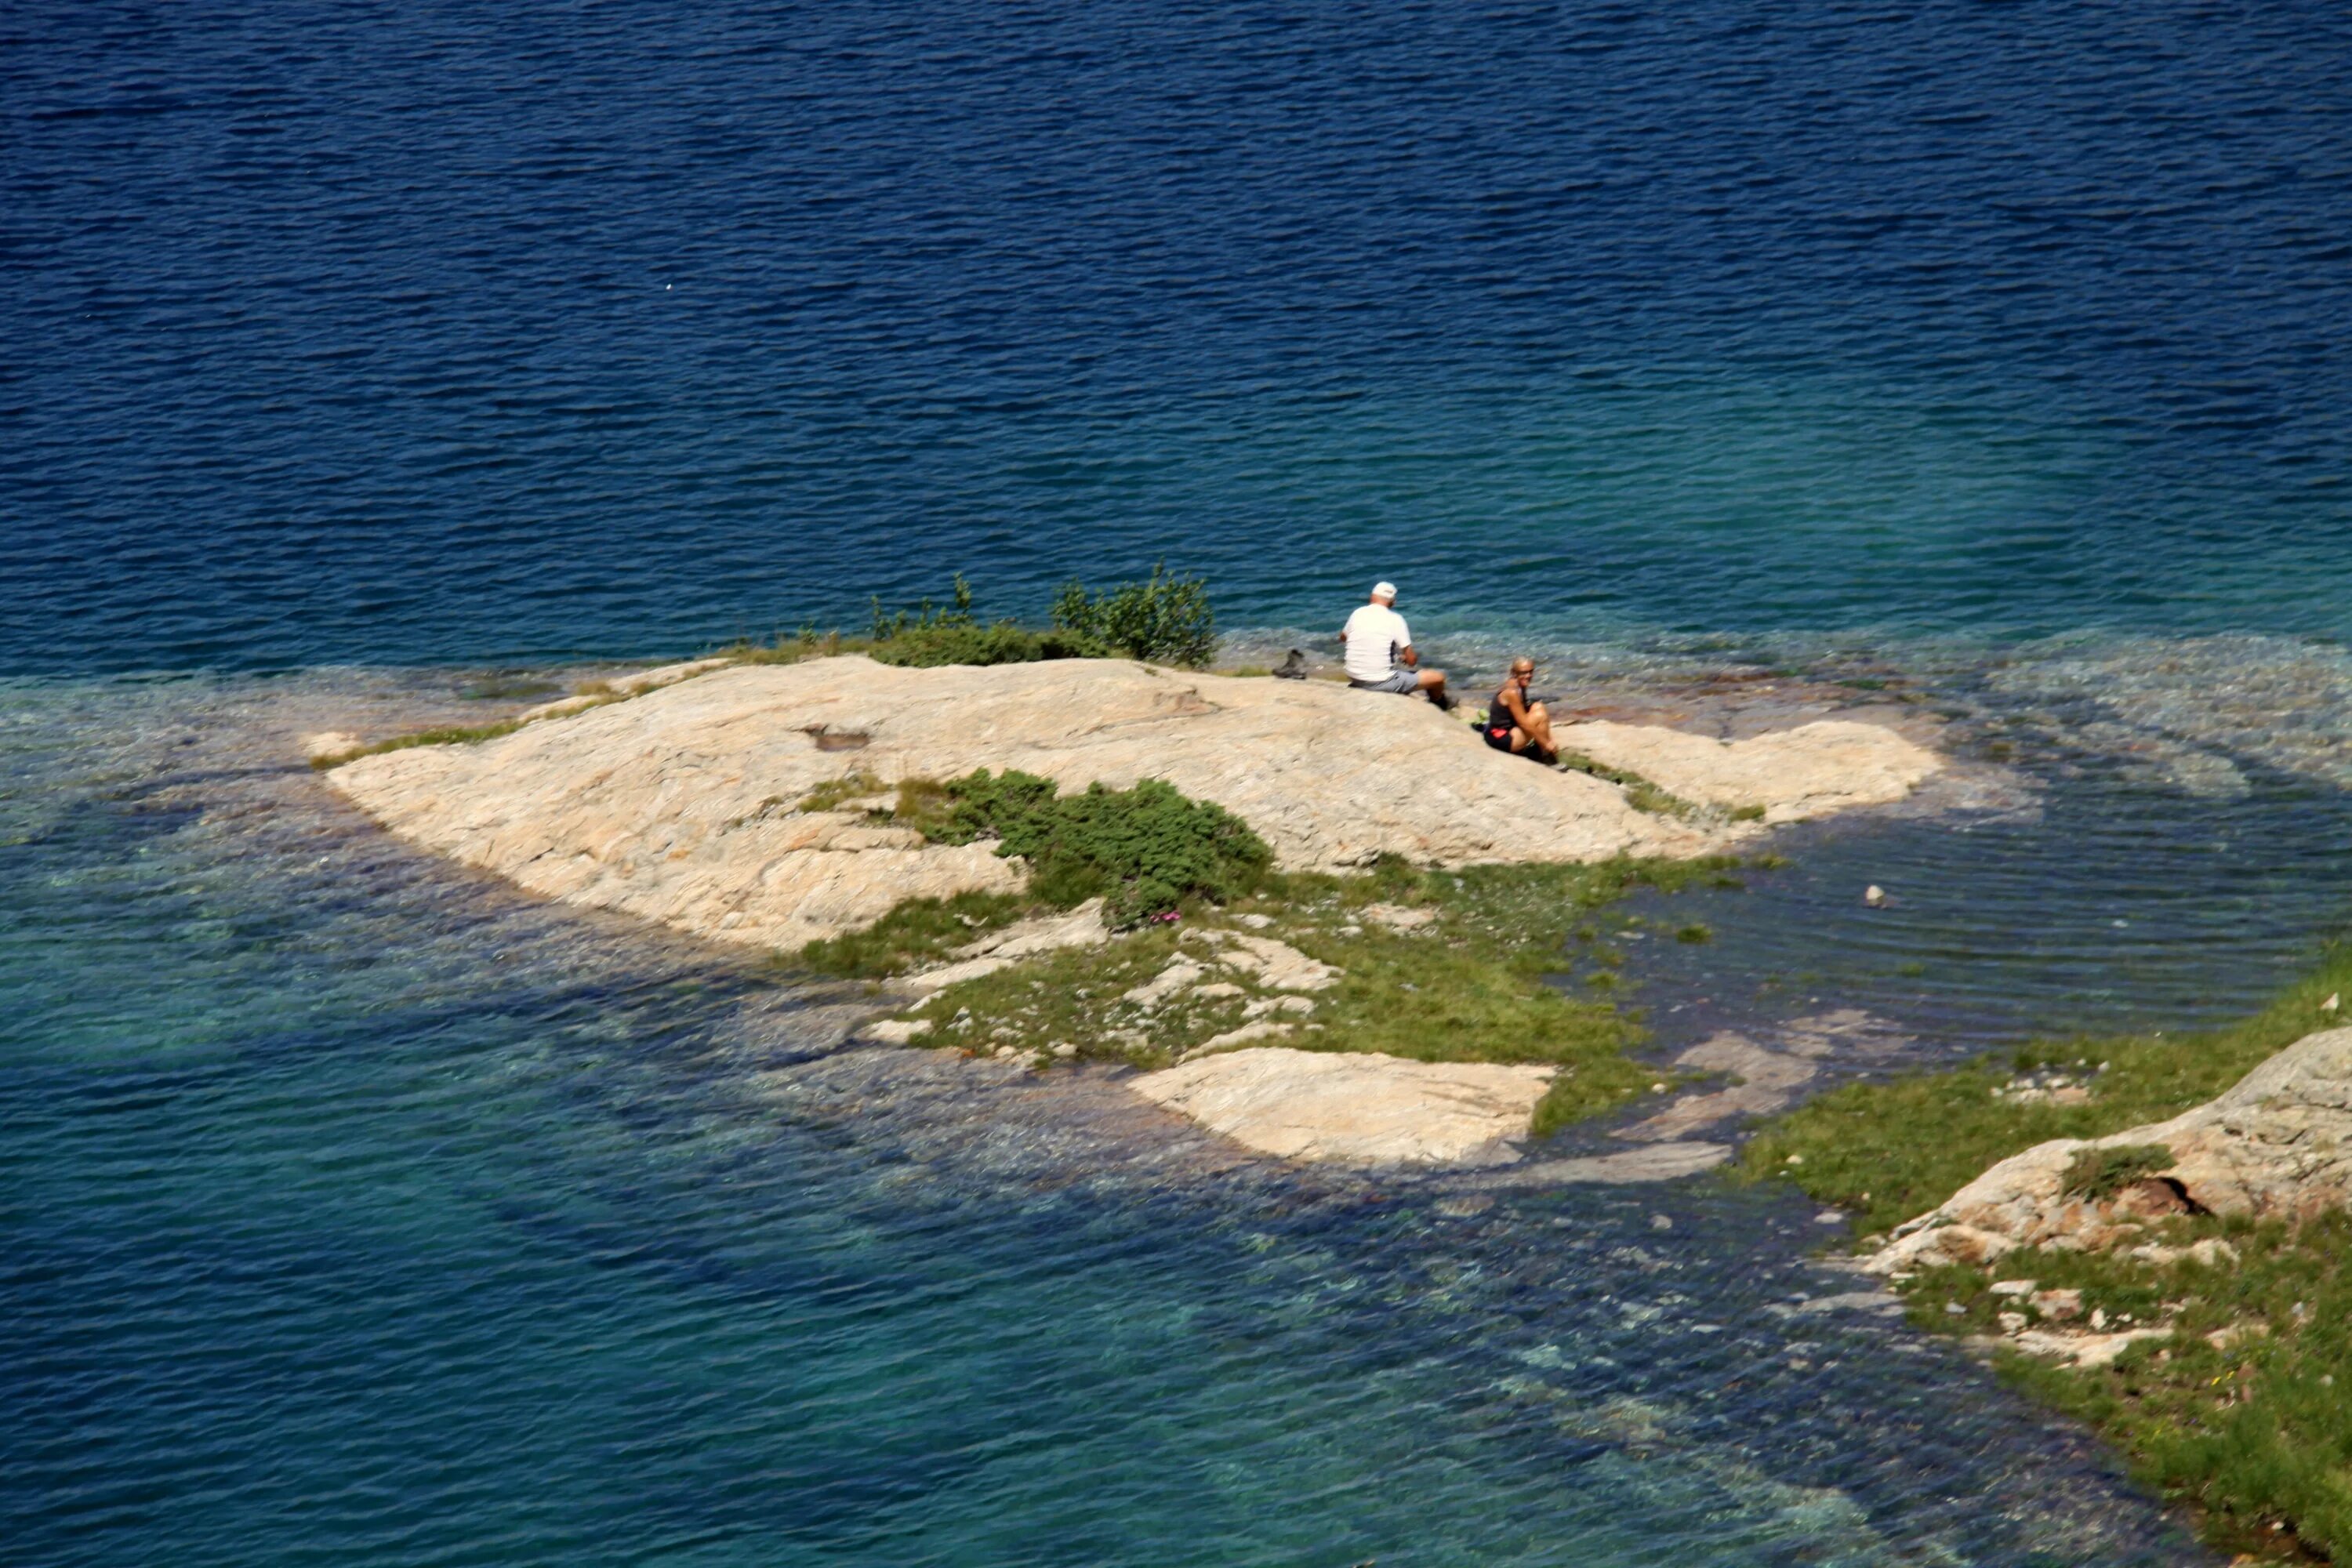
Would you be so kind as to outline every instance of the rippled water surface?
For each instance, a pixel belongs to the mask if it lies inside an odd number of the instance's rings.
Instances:
[[[20,685],[6,694],[0,900],[0,1101],[10,1247],[0,1269],[10,1411],[0,1446],[14,1551],[35,1563],[497,1562],[1659,1563],[2184,1563],[2200,1560],[2081,1436],[2021,1407],[1965,1362],[1882,1317],[1809,1308],[1853,1286],[1809,1258],[1824,1229],[1789,1195],[1647,1188],[1471,1196],[1241,1166],[1100,1079],[1023,1078],[915,1051],[838,1052],[839,1013],[699,949],[520,899],[401,849],[339,806],[282,749],[308,713],[362,708],[389,683],[338,679]]]
[[[1323,635],[1373,577],[1394,576],[1433,655],[1473,676],[1531,647],[1565,707],[1801,716],[1826,692],[1938,732],[1967,773],[1937,806],[1785,835],[1789,867],[1634,913],[1710,925],[1713,942],[1628,942],[1661,1046],[1832,1008],[1862,1009],[1935,1061],[2054,1029],[2188,1027],[2254,1006],[2351,909],[2352,82],[2340,7],[1542,6],[204,5],[25,0],[0,33],[0,1529],[25,1562],[2106,1564],[2204,1560],[2082,1439],[1872,1311],[1816,1310],[1853,1283],[1809,1259],[1826,1228],[1788,1195],[1681,1186],[1478,1194],[1257,1169],[1080,1074],[1030,1082],[910,1053],[839,1051],[844,1005],[631,926],[539,906],[385,842],[289,763],[304,729],[457,719],[486,670],[678,653],[975,581],[986,612],[1036,615],[1058,581],[1194,569],[1252,657]]]
[[[999,610],[1035,612],[1054,582],[1172,563],[1208,573],[1231,623],[1325,625],[1376,575],[1398,577],[1428,625],[1513,622],[1577,631],[2245,629],[2352,634],[2348,425],[2352,86],[2341,7],[1758,7],[973,5],[205,5],[31,0],[12,7],[1,71],[6,512],[0,659],[16,670],[667,651],[751,630],[862,619],[866,595],[936,592],[961,566]]]

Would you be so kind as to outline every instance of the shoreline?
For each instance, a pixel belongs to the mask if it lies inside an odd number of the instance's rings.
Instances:
[[[1039,1068],[1085,1054],[1163,1072],[1205,1058],[1171,1103],[1248,1144],[1376,1163],[1515,1159],[1528,1140],[1639,1094],[1649,1077],[1623,1057],[1638,1032],[1607,999],[1619,959],[1603,943],[1576,1000],[1542,981],[1586,913],[1633,886],[1729,879],[1732,851],[1777,823],[1902,800],[1947,767],[1939,756],[1878,725],[1816,720],[1734,741],[1602,720],[1565,724],[1563,748],[1602,750],[1617,766],[1580,773],[1497,752],[1430,705],[1316,681],[1223,676],[1094,658],[895,668],[809,638],[775,658],[696,661],[622,678],[472,731],[431,731],[355,745],[349,732],[313,737],[309,749],[330,783],[400,836],[559,900],[603,907],[876,980],[948,964],[936,989],[876,1035],[1029,1055]],[[1325,1072],[1324,1051],[1353,1053],[1365,1082],[1298,1126],[1295,1089]],[[1234,1085],[1191,1080],[1271,1074],[1260,1111],[1207,1111]],[[1493,1076],[1414,1063],[1517,1063],[1540,1069],[1530,1097]],[[1096,853],[1065,832],[1135,860],[1029,883]],[[1113,900],[1093,923],[1051,921],[1091,892]],[[1384,1081],[1397,1099],[1382,1137],[1363,1131]],[[1253,858],[1210,874],[1218,848],[1222,834]],[[1431,1145],[1414,1125],[1441,1120],[1465,1129]],[[1187,921],[1174,935],[1134,929],[1141,916]]]
[[[2097,1412],[2083,1402],[2078,1391],[2070,1394],[2063,1384],[2045,1376],[2040,1376],[2040,1369],[2031,1367],[2012,1368],[2007,1373],[2010,1377],[2033,1384],[2038,1395],[2105,1429],[2109,1429]],[[1940,1329],[1946,1326],[1943,1322],[1930,1319],[1919,1325],[1932,1329]],[[2212,1512],[2209,1510],[2204,1523],[2209,1532],[2212,1532]],[[2236,1543],[2246,1543],[2241,1535],[2227,1537]],[[2177,1489],[2169,1489],[2177,1502],[2182,1500]],[[1465,1191],[1476,1191],[1476,1185],[1465,1185]],[[2116,1435],[2110,1428],[2109,1435],[2112,1440]],[[2122,1445],[2130,1452],[2129,1443]],[[1980,1283],[1987,1285],[1990,1283],[1989,1279]],[[1969,1310],[1972,1313],[1977,1310],[1972,1306]]]

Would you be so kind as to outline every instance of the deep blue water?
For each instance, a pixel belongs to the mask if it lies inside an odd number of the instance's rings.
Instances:
[[[10,7],[0,60],[4,261],[0,667],[20,671],[668,652],[748,631],[861,619],[868,593],[908,598],[968,570],[990,608],[1034,614],[1061,577],[1133,574],[1160,558],[1211,577],[1230,625],[1326,624],[1376,575],[1396,576],[1428,625],[1513,620],[1556,633],[2254,629],[2344,637],[2352,550],[2352,77],[2342,7],[1879,5],[130,5],[33,0]]]
[[[1864,1005],[1948,1056],[2048,1029],[2184,1026],[2250,1007],[2352,910],[2352,74],[2341,7],[1139,5],[132,5],[21,0],[0,16],[0,1538],[26,1563],[2027,1564],[2200,1561],[2089,1446],[1893,1324],[1791,1310],[1846,1286],[1806,1260],[1822,1230],[1791,1199],[1690,1188],[1516,1194],[1487,1209],[1273,1172],[1221,1174],[1083,1084],[987,1095],[919,1054],[889,1071],[835,1058],[825,1002],[625,925],[540,907],[389,845],[289,763],[301,729],[451,708],[482,667],[674,654],[939,592],[961,568],[991,611],[1034,615],[1061,579],[1200,571],[1240,646],[1295,641],[1388,575],[1440,656],[1476,669],[1533,645],[1562,681],[1634,687],[1780,666],[1894,684],[1951,719],[1955,751],[2013,771],[1980,811],[1792,837],[1793,866],[1706,905],[1717,942],[1638,955],[1665,1037],[1820,1005]]]

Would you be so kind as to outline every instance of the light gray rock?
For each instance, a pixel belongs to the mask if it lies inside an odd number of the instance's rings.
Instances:
[[[1311,1052],[1285,1047],[1255,1047],[1196,1057],[1174,1068],[1125,1080],[1136,1093],[1181,1112],[1254,1150],[1280,1157],[1360,1165],[1489,1163],[1512,1160],[1554,1072],[1550,1068],[1483,1063],[1424,1063],[1376,1053]]]
[[[1684,800],[1727,809],[1760,809],[1767,823],[1794,822],[1856,806],[1899,802],[1944,765],[1938,754],[1883,726],[1849,721],[1822,721],[1735,741],[1603,721],[1563,726],[1555,731],[1561,746],[1611,768],[1635,773]]]
[[[1703,1142],[1660,1142],[1616,1154],[1533,1161],[1474,1179],[1478,1185],[1518,1188],[1583,1184],[1638,1184],[1673,1180],[1717,1167],[1733,1153],[1730,1145]]]
[[[1187,933],[1186,941],[1196,942],[1211,950],[1215,963],[1243,973],[1262,986],[1276,990],[1299,992],[1323,990],[1336,984],[1345,972],[1313,958],[1275,939],[1223,931],[1196,929]]]
[[[2308,1035],[2258,1067],[2220,1098],[2169,1120],[2090,1141],[2063,1139],[2038,1145],[1992,1166],[1935,1211],[1907,1222],[1865,1266],[1879,1274],[1951,1262],[1978,1262],[2019,1247],[2095,1250],[2138,1239],[2142,1221],[2182,1202],[2217,1214],[2304,1219],[2352,1203],[2352,1027]],[[2084,1149],[2166,1144],[2176,1158],[2154,1193],[2133,1188],[2095,1203],[2064,1193],[2065,1173]]]
[[[1279,682],[1174,672],[1124,661],[1076,660],[976,668],[900,669],[848,656],[793,665],[723,668],[478,744],[417,747],[364,757],[332,770],[328,779],[393,832],[551,898],[623,911],[703,935],[786,949],[866,925],[904,899],[1018,887],[1021,870],[983,846],[940,847],[860,813],[802,813],[796,804],[815,789],[863,770],[884,784],[1011,767],[1042,774],[1068,789],[1156,777],[1241,815],[1289,868],[1354,867],[1391,852],[1417,861],[1590,861],[1624,853],[1691,857],[1717,849],[1739,837],[1632,810],[1614,785],[1499,754],[1432,707],[1316,681]],[[1786,819],[1870,794],[1903,770],[1884,745],[1811,727],[1744,742],[1737,773]],[[1866,756],[1868,786],[1829,793],[1815,774]]]
[[[1683,1139],[1695,1131],[1737,1116],[1767,1114],[1786,1106],[1796,1088],[1813,1079],[1819,1069],[1813,1063],[1797,1057],[1768,1050],[1741,1035],[1725,1030],[1681,1053],[1676,1064],[1695,1070],[1727,1074],[1743,1080],[1720,1089],[1681,1096],[1664,1111],[1612,1133],[1625,1141],[1660,1142]]]

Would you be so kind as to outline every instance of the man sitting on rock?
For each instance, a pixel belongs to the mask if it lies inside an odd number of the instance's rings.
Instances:
[[[1455,706],[1444,690],[1445,673],[1438,670],[1420,670],[1406,620],[1392,608],[1398,589],[1385,580],[1374,585],[1368,604],[1354,610],[1340,635],[1345,647],[1345,666],[1351,688],[1407,695],[1426,691],[1430,701],[1444,710]]]
[[[1524,657],[1516,659],[1505,682],[1493,699],[1482,732],[1490,747],[1522,754],[1549,766],[1557,762],[1557,751],[1546,706],[1529,697],[1536,668],[1532,660]]]

